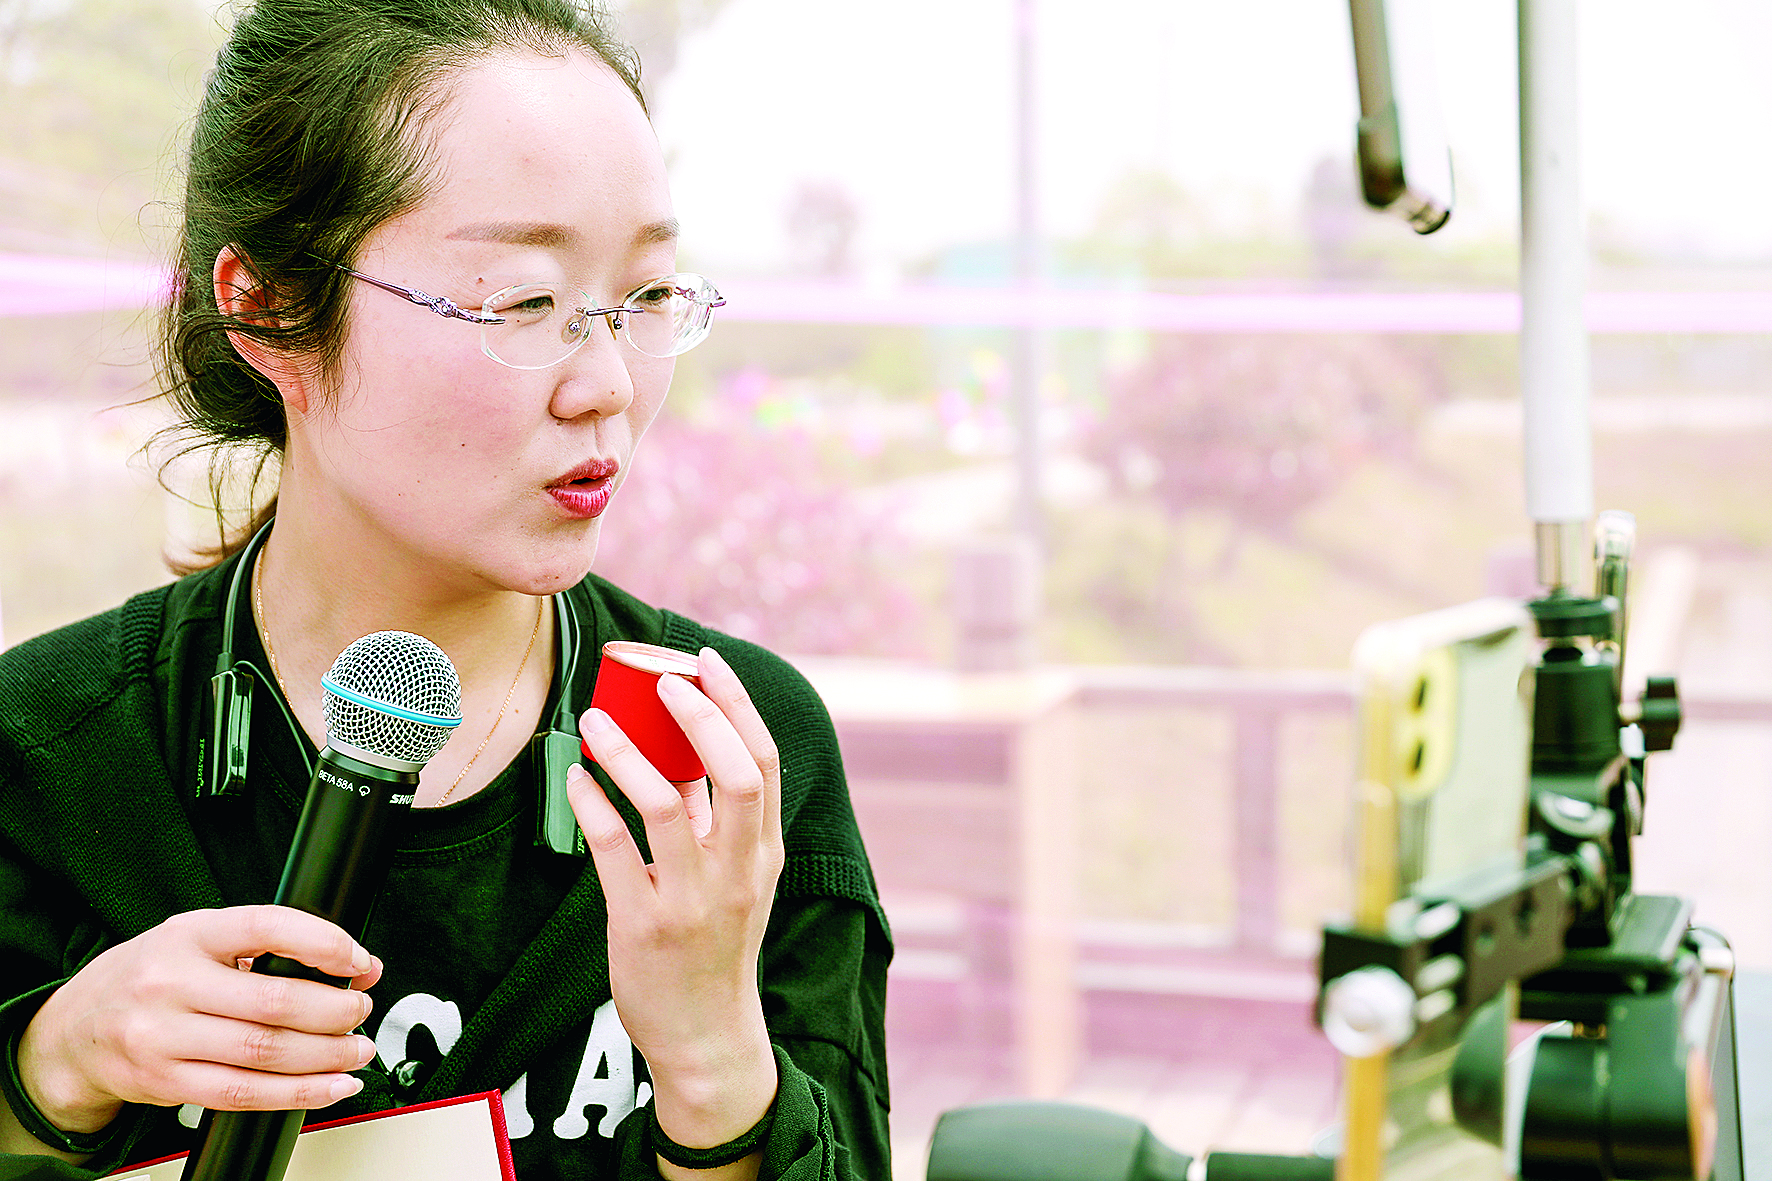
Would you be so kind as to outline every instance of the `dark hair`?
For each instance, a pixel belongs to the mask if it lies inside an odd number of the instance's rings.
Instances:
[[[308,354],[330,371],[344,345],[348,277],[332,265],[351,262],[371,231],[421,202],[429,186],[425,125],[447,99],[447,82],[461,70],[503,49],[525,49],[556,58],[576,48],[593,54],[618,75],[645,109],[636,57],[614,34],[593,0],[259,0],[238,19],[211,72],[191,136],[182,227],[170,301],[160,325],[158,361],[163,387],[180,417],[181,454],[211,446],[210,484],[222,543],[179,571],[210,565],[235,550],[274,510],[274,500],[231,537],[223,517],[223,486],[230,462],[244,448],[255,456],[251,486],[287,440],[284,410],[276,388],[241,358],[226,336],[231,330],[283,351]],[[267,301],[264,321],[241,320],[217,309],[211,276],[218,252],[232,244]]]

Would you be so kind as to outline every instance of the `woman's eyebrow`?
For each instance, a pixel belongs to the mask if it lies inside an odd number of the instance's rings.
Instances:
[[[679,224],[674,217],[643,226],[636,235],[634,241],[635,246],[646,246],[673,242],[679,237]]]
[[[500,242],[514,245],[552,247],[571,245],[581,236],[571,227],[555,223],[485,222],[460,227],[445,236],[449,239],[476,241]]]
[[[515,245],[551,248],[569,246],[577,243],[582,236],[571,226],[553,223],[507,222],[483,222],[461,226],[447,235],[447,239],[498,242]],[[642,226],[634,236],[635,246],[647,246],[675,241],[679,233],[679,225],[674,217]]]

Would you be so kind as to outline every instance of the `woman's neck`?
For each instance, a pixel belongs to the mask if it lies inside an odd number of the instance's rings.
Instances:
[[[465,682],[503,664],[512,640],[520,645],[531,631],[536,599],[518,591],[440,579],[421,562],[391,550],[351,553],[335,539],[306,537],[279,517],[260,551],[257,594],[276,620],[280,654],[301,652],[304,666],[318,662],[322,673],[343,648],[364,634],[394,628],[425,636],[448,654]]]
[[[364,546],[354,555],[335,538],[310,536],[298,513],[287,519],[280,515],[259,552],[252,578],[254,613],[275,676],[299,723],[317,746],[325,743],[325,728],[320,679],[344,648],[367,633],[397,629],[424,636],[446,652],[462,683],[463,725],[422,773],[418,804],[460,801],[492,780],[533,733],[550,684],[554,657],[548,601],[516,591],[442,581],[394,548]]]

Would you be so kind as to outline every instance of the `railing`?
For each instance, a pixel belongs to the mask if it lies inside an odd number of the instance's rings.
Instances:
[[[863,663],[806,661],[803,666],[832,707],[865,837],[898,928],[906,976],[944,981],[959,1008],[948,1026],[1005,1048],[1024,1093],[1060,1092],[1085,1051],[1085,1023],[1115,996],[1154,995],[1303,1007],[1311,995],[1312,970],[1296,883],[1287,917],[1286,808],[1311,807],[1300,823],[1333,826],[1337,845],[1351,800],[1353,683],[1348,673],[1172,668],[1047,668],[1028,674],[975,675]],[[1092,786],[1112,781],[1112,763],[1153,752],[1087,748],[1101,720],[1165,709],[1216,717],[1229,736],[1205,749],[1161,751],[1154,761],[1173,768],[1172,782],[1147,785],[1160,796],[1201,778],[1211,782],[1194,796],[1228,795],[1223,809],[1202,820],[1230,839],[1223,861],[1231,882],[1231,904],[1217,923],[1124,922],[1089,913],[1082,851],[1097,811]],[[1686,698],[1686,716],[1693,724],[1772,724],[1772,696],[1704,691]],[[1287,727],[1310,718],[1344,726],[1347,742],[1302,761],[1283,757]],[[1330,892],[1304,898],[1318,918],[1345,899]],[[1300,794],[1299,777],[1311,777],[1314,797]],[[1174,823],[1195,821],[1178,804]]]
[[[723,320],[779,323],[1129,329],[1174,333],[1375,333],[1514,334],[1520,329],[1520,299],[1515,291],[1221,291],[1173,292],[1108,288],[1028,288],[929,284],[892,286],[814,281],[800,276],[785,280],[725,278],[719,284],[728,301]],[[167,298],[171,276],[152,262],[0,252],[0,315],[33,315],[150,306]],[[1772,291],[1602,291],[1586,296],[1586,327],[1592,334],[1761,333],[1772,331]]]
[[[959,976],[958,1022],[974,1037],[1011,1043],[1022,1090],[1037,1095],[1061,1091],[1083,1050],[1084,992],[1175,992],[1301,1004],[1310,996],[1303,959],[1281,955],[1281,730],[1295,715],[1349,716],[1353,691],[1347,675],[1180,668],[1076,668],[968,676],[941,670],[811,661],[803,665],[833,710],[860,820],[887,900],[934,897],[947,905],[900,907],[900,942],[909,961],[930,975]],[[1080,883],[1084,840],[1097,820],[1089,785],[1109,784],[1134,753],[1169,769],[1177,783],[1195,783],[1194,803],[1222,794],[1222,810],[1177,799],[1169,822],[1177,826],[1212,823],[1230,839],[1218,858],[1232,878],[1228,923],[1092,922]],[[1229,738],[1209,750],[1091,750],[1091,732],[1101,720],[1155,710],[1189,711],[1226,720]],[[1347,775],[1324,775],[1325,813],[1344,815]],[[1191,769],[1227,761],[1230,774],[1194,775]]]
[[[1106,710],[1136,706],[1159,706],[1222,711],[1230,715],[1233,737],[1230,784],[1234,818],[1232,865],[1236,883],[1235,942],[1244,950],[1272,954],[1281,935],[1279,834],[1280,782],[1278,762],[1280,726],[1289,715],[1322,713],[1351,717],[1354,701],[1352,676],[1335,672],[1234,670],[1191,668],[1103,668],[1075,670],[1077,707]],[[1343,768],[1344,776],[1351,783],[1351,768]]]

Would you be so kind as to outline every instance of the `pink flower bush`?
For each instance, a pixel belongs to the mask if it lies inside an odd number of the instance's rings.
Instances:
[[[793,655],[833,654],[911,657],[925,654],[928,625],[924,609],[902,584],[906,549],[887,522],[861,509],[850,492],[824,470],[810,443],[796,431],[769,432],[739,421],[709,427],[665,416],[648,433],[632,475],[607,510],[596,572],[642,598],[724,631]]]

